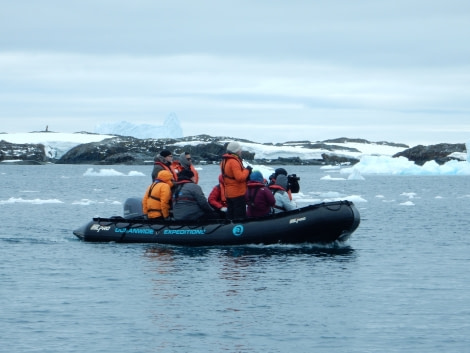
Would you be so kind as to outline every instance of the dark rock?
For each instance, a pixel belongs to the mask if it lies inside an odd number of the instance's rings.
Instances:
[[[382,141],[376,142],[371,142],[367,140],[358,138],[353,139],[344,137],[341,138],[326,140],[323,142],[330,143],[358,143],[367,144],[384,145],[393,146],[391,147],[409,148],[409,146],[405,144]]]
[[[181,144],[181,142],[189,142],[192,140],[180,139],[139,139],[132,137],[113,137],[102,141],[79,145],[73,148],[60,158],[57,164],[148,164],[153,163],[155,157],[162,149],[169,149],[176,159],[183,152],[190,152],[195,164],[203,161],[207,163],[220,162],[222,156],[225,152],[225,146],[220,143],[213,142],[197,144]],[[254,160],[254,154],[243,150],[242,157],[247,160]],[[204,136],[202,141],[212,141],[213,137]],[[202,139],[194,139],[200,141]]]
[[[358,159],[351,157],[341,156],[333,154],[329,154],[323,153],[322,156],[324,163],[324,164],[331,165],[335,165],[348,164],[353,165],[359,162],[359,159]]]
[[[0,162],[5,161],[11,161],[15,160],[28,161],[27,164],[41,164],[49,161],[50,160],[46,157],[44,145],[40,144],[16,144],[0,140]]]
[[[456,144],[440,143],[442,144],[431,145],[427,146],[419,145],[405,150],[394,155],[393,157],[405,157],[416,164],[422,166],[427,162],[433,160],[440,165],[444,164],[449,161],[456,158],[449,157],[453,152],[466,152],[465,144],[462,143]]]
[[[167,140],[139,139],[132,137],[113,137],[102,141],[83,144],[74,147],[61,157],[57,162],[59,164],[146,164],[146,162],[152,161],[156,152],[166,147]]]

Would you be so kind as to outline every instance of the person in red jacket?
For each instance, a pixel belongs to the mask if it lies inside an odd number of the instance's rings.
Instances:
[[[225,187],[225,194],[227,202],[227,219],[241,219],[246,218],[246,210],[245,195],[247,188],[247,181],[253,167],[249,166],[246,169],[243,165],[241,157],[242,150],[241,146],[237,141],[229,142],[226,148],[226,153],[222,156],[222,160],[220,165]]]
[[[218,212],[219,216],[225,218],[227,210],[227,202],[225,194],[225,187],[223,177],[221,173],[218,179],[219,183],[214,186],[208,197],[208,201],[211,206]]]
[[[275,204],[275,198],[273,194],[266,184],[264,179],[262,173],[258,171],[253,171],[250,176],[250,180],[248,181],[246,195],[245,193],[245,198],[247,205],[247,216],[251,218],[256,217],[262,217],[267,215],[271,213],[272,208]]]

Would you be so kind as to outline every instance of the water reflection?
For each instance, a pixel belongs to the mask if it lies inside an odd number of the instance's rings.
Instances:
[[[259,245],[237,246],[211,247],[187,247],[173,246],[153,245],[146,249],[145,256],[156,260],[166,262],[180,256],[192,258],[209,257],[215,254],[218,257],[223,256],[228,258],[239,259],[246,257],[250,257],[250,262],[256,261],[256,258],[266,258],[278,256],[310,255],[316,257],[325,257],[334,258],[340,260],[350,260],[355,258],[355,250],[349,245],[335,243],[326,245],[316,244],[290,245],[278,244],[280,245]]]
[[[350,257],[354,254],[354,250],[352,247],[348,246],[333,244],[335,245],[319,245],[310,244],[298,246],[284,245],[260,246],[254,246],[232,247],[226,248],[221,251],[227,257],[237,258],[247,256],[257,256],[263,258],[282,256],[311,255],[317,257]]]
[[[294,292],[308,288],[314,290],[325,274],[333,273],[349,267],[347,263],[355,260],[356,252],[350,245],[300,245],[201,247],[183,247],[152,244],[144,247],[143,257],[149,270],[145,276],[151,283],[151,298],[147,309],[154,323],[156,332],[164,333],[159,345],[164,348],[174,340],[185,335],[197,335],[209,341],[219,341],[221,337],[238,340],[237,333],[247,329],[257,329],[260,318],[276,316],[279,304],[288,306],[296,296]],[[239,346],[237,352],[249,351],[249,347]],[[194,322],[204,322],[204,325],[194,325]],[[254,319],[253,312],[257,315]]]
[[[146,249],[144,253],[144,257],[145,257],[152,261],[157,263],[155,269],[158,273],[163,274],[168,273],[172,273],[178,270],[178,266],[175,263],[175,253],[173,249],[166,247],[152,247]]]
[[[194,273],[198,272],[197,278],[204,278],[211,281],[211,285],[222,287],[224,295],[234,295],[238,293],[239,282],[247,278],[251,281],[256,279],[260,272],[282,272],[296,268],[301,263],[306,263],[313,266],[325,261],[332,261],[336,263],[356,261],[356,252],[351,246],[343,244],[320,245],[316,244],[306,244],[302,245],[275,245],[265,246],[261,245],[241,246],[209,247],[189,247],[154,245],[149,246],[143,255],[156,265],[151,266],[153,271],[158,274],[153,280],[156,286],[155,290],[165,297],[173,297],[177,295],[173,286],[169,285],[169,281],[195,281]],[[171,293],[161,292],[164,288]]]

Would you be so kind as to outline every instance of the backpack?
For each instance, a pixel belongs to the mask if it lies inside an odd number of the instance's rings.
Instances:
[[[254,193],[248,193],[249,197],[247,204],[253,207],[255,206],[255,202],[256,196],[258,192],[261,188],[262,187],[257,187],[254,191]]]

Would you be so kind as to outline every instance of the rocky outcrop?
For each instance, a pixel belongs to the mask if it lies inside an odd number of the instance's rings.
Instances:
[[[225,151],[225,145],[222,141],[233,140],[233,138],[223,137],[213,137],[206,135],[201,135],[177,139],[139,139],[131,137],[115,137],[98,142],[79,145],[67,152],[57,163],[68,164],[149,164],[153,163],[154,157],[163,149],[170,149],[175,156],[185,151],[190,152],[195,163],[219,163],[221,157]],[[341,138],[314,143],[307,141],[292,141],[275,145],[278,147],[295,145],[303,148],[330,151],[322,154],[320,159],[305,160],[297,157],[270,159],[269,160],[256,158],[255,154],[244,151],[242,156],[245,160],[260,164],[271,165],[329,165],[348,164],[353,165],[360,160],[346,155],[343,152],[360,152],[356,149],[333,144],[353,142],[368,144],[372,142],[360,139],[353,139]],[[428,161],[434,160],[441,165],[454,158],[450,155],[455,152],[466,152],[465,144],[442,144],[424,146],[420,145],[412,148],[408,148],[393,157],[403,156],[421,166]],[[408,147],[407,145],[382,142],[373,144],[387,144],[397,147]],[[252,141],[240,140],[240,142],[253,143]]]
[[[11,143],[1,140],[0,143],[0,162],[10,161],[17,164],[40,164],[48,162],[48,158],[46,156],[45,149],[44,145],[40,144],[17,144]]]
[[[327,140],[323,141],[326,143],[359,143],[366,144],[383,145],[394,146],[392,147],[408,148],[409,146],[405,144],[401,143],[396,143],[384,141],[375,142],[371,142],[367,140],[363,139],[355,138],[349,138],[344,137],[340,138]]]
[[[359,159],[332,154],[328,154],[324,153],[322,155],[323,160],[323,164],[330,165],[353,165],[359,162]]]
[[[203,163],[219,163],[226,150],[226,144],[220,141],[233,140],[232,138],[222,137],[212,137],[205,135],[201,135],[187,138],[155,140],[156,139],[139,139],[132,137],[115,137],[98,142],[83,144],[73,148],[60,158],[58,164],[152,164],[155,156],[163,149],[169,149],[176,156],[184,152],[191,152],[194,164]],[[319,165],[348,163],[353,164],[359,161],[354,158],[332,154],[323,154],[321,159],[304,160],[298,157],[279,157],[275,159],[257,159],[254,153],[242,151],[242,159],[258,164],[273,165]],[[322,143],[300,142],[290,142],[286,145],[294,145],[310,149],[321,149],[331,151],[339,150],[344,151],[359,152],[355,149]],[[252,141],[240,140],[238,141],[253,143]],[[281,143],[275,146],[282,147]],[[197,140],[201,143],[193,143]]]
[[[101,164],[105,165],[122,164],[138,165],[145,164],[152,164],[155,156],[163,149],[169,149],[176,156],[186,151],[190,152],[195,164],[201,163],[214,164],[219,163],[222,156],[226,151],[224,141],[237,140],[243,143],[256,143],[251,141],[226,137],[213,137],[206,135],[200,135],[175,139],[141,139],[130,137],[119,136],[92,143],[81,144],[69,150],[57,160],[47,153],[47,148],[41,144],[14,144],[0,140],[0,161],[13,161],[18,164],[56,163],[61,164]],[[290,141],[280,144],[265,144],[278,147],[296,146],[308,149],[324,151],[319,159],[302,159],[298,157],[282,157],[266,159],[259,158],[255,154],[243,151],[242,158],[250,163],[270,165],[324,165],[355,164],[360,160],[347,155],[349,151],[357,155],[358,150],[340,144],[356,142],[363,144],[381,144],[407,148],[393,157],[403,156],[420,165],[432,160],[442,165],[451,159],[458,159],[453,154],[457,152],[462,153],[466,152],[465,144],[449,144],[445,143],[427,146],[419,145],[409,149],[407,145],[384,142],[371,142],[361,139],[340,138],[321,142],[299,141]]]
[[[153,160],[154,155],[161,149],[167,148],[167,144],[176,142],[172,140],[139,139],[132,137],[112,137],[99,142],[95,142],[78,145],[70,150],[57,161],[58,164],[144,164]]]
[[[464,143],[454,144],[442,143],[434,145],[427,146],[419,145],[405,150],[394,155],[393,157],[405,157],[416,164],[422,166],[427,162],[433,160],[440,165],[444,164],[449,161],[457,158],[451,157],[452,153],[459,152],[463,153],[467,151]]]
[[[74,147],[57,161],[58,164],[152,164],[155,156],[163,149],[169,149],[176,156],[184,152],[190,152],[195,162],[204,161],[209,163],[218,162],[225,149],[223,144],[213,142],[196,144],[192,144],[181,139],[139,139],[132,137],[116,137],[97,142],[84,144]],[[254,158],[254,154],[243,151],[243,158],[249,160]]]

